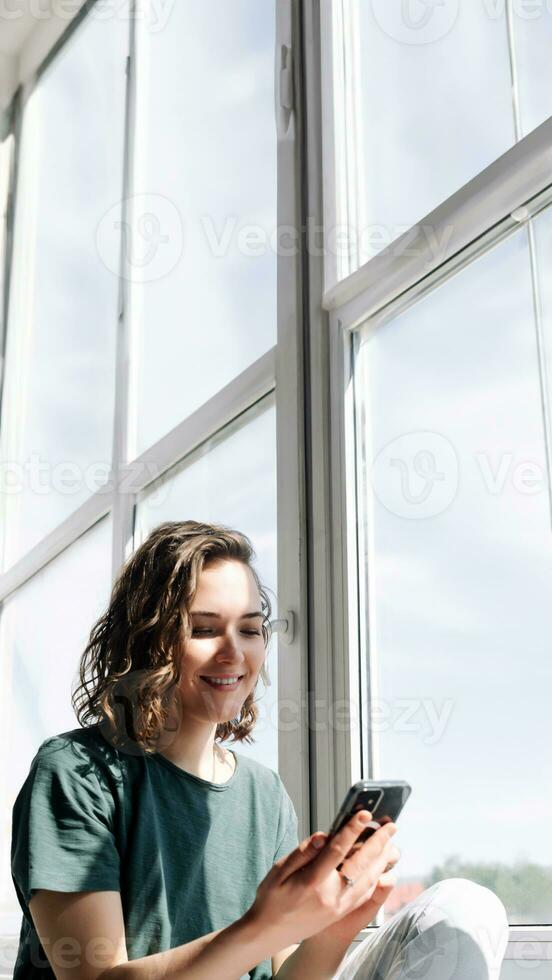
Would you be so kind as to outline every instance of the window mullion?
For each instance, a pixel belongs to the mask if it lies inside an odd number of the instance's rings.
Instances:
[[[298,818],[300,839],[308,834],[310,827],[309,789],[308,670],[307,574],[304,544],[307,532],[304,480],[305,457],[304,434],[304,361],[302,327],[301,266],[302,238],[296,236],[291,249],[283,237],[277,260],[277,323],[276,372],[278,588],[278,615],[286,618],[289,611],[294,613],[297,628],[291,642],[283,642],[278,635],[278,697],[280,705],[286,706],[285,718],[278,715],[278,748],[279,770],[294,803]],[[301,225],[301,137],[303,124],[301,106],[301,56],[299,5],[288,0],[276,4],[275,83],[277,142],[277,230],[298,229]],[[286,723],[290,714],[293,724]]]
[[[133,546],[133,517],[136,496],[122,485],[121,477],[129,455],[129,428],[134,420],[129,418],[131,373],[134,369],[133,344],[128,277],[125,273],[126,263],[127,238],[132,189],[132,172],[134,153],[136,90],[136,0],[129,0],[129,54],[126,65],[125,127],[122,184],[120,252],[119,257],[119,300],[118,304],[114,420],[112,456],[112,498],[113,520],[112,561],[112,581],[116,579]]]

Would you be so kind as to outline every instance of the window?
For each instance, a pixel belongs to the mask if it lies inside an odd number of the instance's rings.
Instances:
[[[14,258],[11,275],[6,370],[2,426],[2,454],[8,465],[5,473],[4,530],[4,568],[9,567],[107,481],[111,465],[113,424],[118,282],[97,248],[96,231],[103,213],[111,211],[114,235],[122,195],[126,56],[128,51],[128,23],[116,19],[107,23],[92,17],[84,23],[41,76],[24,109],[15,223]]]
[[[346,276],[391,243],[510,148],[520,138],[538,126],[551,114],[549,46],[552,35],[552,16],[546,3],[489,2],[465,3],[453,0],[427,5],[418,0],[372,0],[347,0],[333,3],[333,45],[335,49],[336,85],[335,183],[340,235],[326,228],[336,276]],[[333,275],[328,267],[329,286]]]
[[[103,612],[109,598],[111,584],[110,567],[112,527],[110,518],[104,518],[6,599],[3,604],[0,625],[0,665],[2,680],[0,695],[2,734],[0,754],[3,783],[2,821],[0,836],[2,863],[0,922],[2,933],[17,934],[22,915],[11,880],[9,864],[11,827],[11,809],[40,743],[49,736],[71,730],[78,726],[71,704],[71,693],[78,683],[78,660],[88,641],[92,625]]]
[[[297,350],[300,328],[299,255],[277,252],[276,223],[298,224],[299,148],[289,117],[289,89],[275,85],[276,52],[289,51],[296,28],[285,4],[213,0],[208,4],[113,4],[87,3],[63,30],[64,10],[38,20],[19,67],[24,83],[12,105],[10,123],[16,150],[15,209],[8,228],[14,246],[7,265],[7,355],[1,418],[2,454],[8,465],[2,515],[3,563],[0,579],[0,690],[14,708],[2,715],[19,744],[1,810],[4,856],[10,831],[8,798],[43,738],[77,726],[70,703],[71,684],[90,629],[107,604],[110,585],[124,562],[152,527],[168,518],[222,521],[246,531],[256,552],[258,573],[271,594],[275,624],[268,657],[269,688],[260,681],[256,742],[239,748],[280,771],[295,804],[303,834],[308,834],[308,735],[298,692],[307,672],[302,611],[305,595],[300,444],[301,424]],[[7,861],[1,870],[0,948],[15,959],[19,921]],[[29,716],[29,690],[45,691],[54,689]],[[277,692],[289,707],[286,723],[278,728]],[[33,484],[32,456],[47,468]],[[34,77],[34,60],[39,50],[48,55]]]
[[[136,341],[136,453],[156,441],[272,347],[276,341],[276,129],[274,119],[274,56],[276,16],[274,0],[210,0],[204,3],[181,0],[172,6],[167,29],[156,31],[147,20],[137,21],[137,90],[133,214],[125,267],[130,283]]]
[[[263,585],[267,586],[272,606],[271,620],[278,619],[277,595],[276,482],[276,455],[275,400],[272,394],[191,454],[176,468],[148,487],[138,498],[136,540],[140,543],[155,526],[167,520],[180,520],[185,513],[197,520],[212,521],[239,529],[249,537],[256,552],[255,567]],[[266,662],[270,684],[267,689],[260,678],[255,696],[259,715],[253,734],[255,742],[236,746],[237,750],[255,758],[274,769],[278,769],[278,685],[276,640],[272,637]]]
[[[310,438],[319,451],[325,445],[325,399],[329,402],[330,444],[321,459],[312,456],[315,535],[331,535],[329,572],[314,569],[314,630],[318,638],[313,697],[331,704],[348,703],[351,718],[314,739],[318,770],[328,763],[333,810],[350,784],[360,777],[408,778],[414,790],[402,816],[398,894],[378,918],[378,924],[433,880],[458,873],[490,885],[502,898],[510,916],[510,940],[502,980],[550,960],[552,869],[547,841],[552,805],[552,785],[540,748],[550,737],[546,704],[552,678],[547,649],[549,619],[547,593],[552,570],[551,413],[552,298],[550,292],[552,115],[545,54],[552,30],[552,14],[546,4],[347,2],[325,0],[321,5],[321,60],[306,54],[312,92],[320,71],[323,158],[309,150],[309,175],[323,184],[323,206],[311,195],[324,221],[324,256],[309,256],[313,311],[318,297],[328,317],[310,329],[312,392]],[[327,788],[315,788],[317,812],[327,814]],[[327,367],[329,382],[325,390],[315,372],[319,363]],[[523,820],[525,843],[507,831]],[[331,631],[325,602],[332,595]]]
[[[361,499],[366,502],[361,565],[367,604],[364,658],[369,662],[369,703],[365,705],[371,736],[366,755],[375,776],[409,778],[414,794],[401,818],[402,840],[401,880],[427,885],[441,877],[466,876],[491,886],[503,899],[513,924],[549,924],[552,878],[547,840],[552,812],[552,778],[539,747],[552,737],[547,706],[552,679],[548,640],[552,625],[548,583],[552,574],[551,509],[528,230],[524,228],[478,258],[405,311],[370,329],[369,321],[361,328],[354,370],[358,396],[357,417],[364,419],[360,440]],[[534,219],[543,267],[551,258],[552,210]],[[542,325],[549,342],[552,324],[549,309]],[[514,828],[523,826],[530,832],[521,839]]]

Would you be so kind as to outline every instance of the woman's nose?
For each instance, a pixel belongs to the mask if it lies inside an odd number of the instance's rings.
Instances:
[[[221,644],[217,652],[217,656],[220,655],[233,658],[237,657],[241,660],[239,638],[230,633],[227,633],[222,637]]]

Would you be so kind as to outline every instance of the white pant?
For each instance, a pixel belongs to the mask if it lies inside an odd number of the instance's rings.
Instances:
[[[379,928],[374,930],[345,957],[332,980],[440,980],[498,980],[508,940],[508,919],[502,902],[491,890],[467,879],[449,878],[434,884],[405,906]]]

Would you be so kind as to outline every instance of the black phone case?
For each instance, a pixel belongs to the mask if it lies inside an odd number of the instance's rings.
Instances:
[[[411,792],[411,787],[406,781],[395,781],[361,780],[351,787],[329,831],[330,837],[338,832],[358,810],[365,809],[372,813],[373,823],[368,825],[360,834],[356,841],[357,845],[362,843],[370,837],[378,828],[386,823],[396,821]]]

